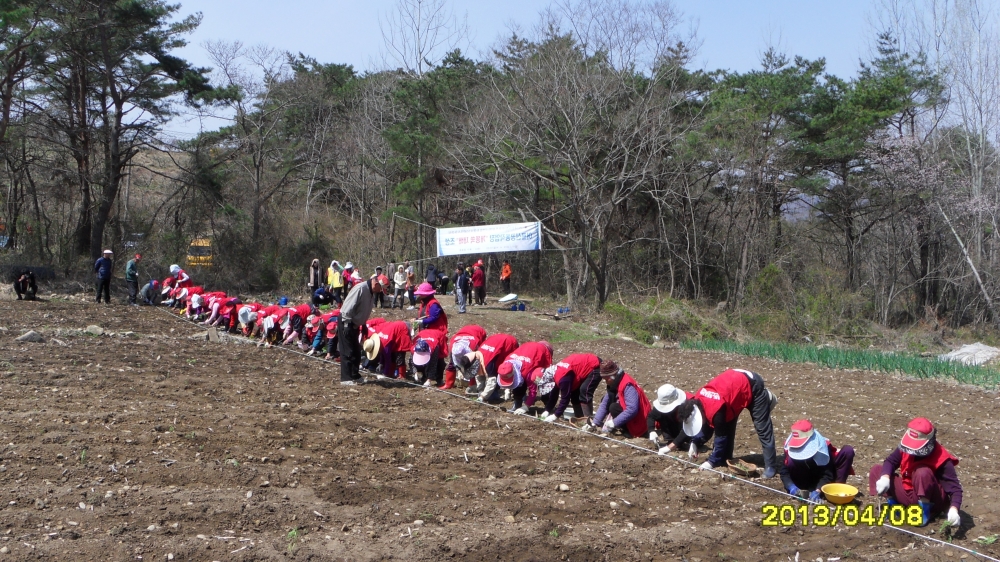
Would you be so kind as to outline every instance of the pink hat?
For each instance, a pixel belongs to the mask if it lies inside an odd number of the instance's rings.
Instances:
[[[798,448],[802,447],[807,443],[814,433],[813,427],[810,421],[803,419],[794,423],[791,428],[792,432],[787,442],[787,446],[793,448]]]
[[[414,292],[415,295],[420,296],[425,296],[434,295],[435,291],[432,285],[428,281],[420,284]]]
[[[907,429],[901,441],[901,445],[905,448],[913,450],[919,450],[931,440],[935,437],[935,429],[932,423],[926,418],[915,418],[908,424]]]

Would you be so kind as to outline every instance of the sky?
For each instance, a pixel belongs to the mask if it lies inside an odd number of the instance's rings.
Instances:
[[[695,31],[700,45],[694,68],[748,71],[758,67],[761,53],[771,44],[789,55],[800,55],[811,59],[826,57],[828,72],[843,77],[854,76],[860,59],[868,57],[871,35],[868,19],[873,0],[673,0]],[[395,0],[288,0],[276,3],[272,0],[172,0],[181,4],[179,15],[201,12],[203,19],[199,28],[188,37],[189,45],[177,53],[198,66],[211,66],[203,45],[210,40],[240,41],[247,45],[262,44],[295,53],[301,52],[325,63],[348,63],[360,71],[376,68],[384,45],[378,21],[395,8]],[[539,19],[539,12],[550,3],[543,0],[450,0],[455,13],[465,14],[470,32],[470,55],[476,58],[516,26],[529,30]],[[166,134],[179,138],[190,137],[202,127],[210,129],[220,126],[218,121],[201,122],[193,117],[179,117],[167,124]]]

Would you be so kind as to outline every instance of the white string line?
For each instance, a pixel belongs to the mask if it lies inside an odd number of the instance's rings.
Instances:
[[[598,433],[590,433],[574,426],[561,423],[551,423],[557,428],[579,432],[585,435],[602,439],[626,446],[645,453],[667,458],[698,469],[715,473],[726,479],[734,480],[757,487],[778,495],[782,496],[804,503],[815,505],[824,505],[820,502],[816,502],[790,494],[782,490],[777,489],[715,469],[701,469],[699,464],[682,458],[681,456],[661,455],[656,451]],[[938,543],[944,546],[955,548],[992,562],[1000,562],[998,559],[971,549],[912,531],[905,528],[889,523],[875,526],[881,528],[887,528],[911,535],[922,540]],[[504,413],[509,413],[504,407],[472,399],[460,394],[454,393],[435,387],[426,387],[421,384],[405,379],[395,379],[387,378],[388,381],[400,382],[413,387],[432,391],[452,397],[461,399],[466,402],[489,407]],[[270,347],[292,353],[331,364],[339,365],[339,363],[316,356],[311,356],[297,349],[279,345]],[[171,314],[168,309],[163,311],[169,315],[180,320],[196,325],[203,325],[178,315]],[[511,414],[545,423],[538,418],[524,414]]]

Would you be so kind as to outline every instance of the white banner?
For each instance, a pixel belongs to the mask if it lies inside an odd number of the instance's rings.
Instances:
[[[541,250],[541,227],[538,221],[528,223],[521,223],[437,229],[437,256],[443,256],[477,254],[499,252],[509,252]]]

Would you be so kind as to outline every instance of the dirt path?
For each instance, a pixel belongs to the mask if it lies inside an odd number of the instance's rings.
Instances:
[[[783,560],[787,559],[934,560],[972,556],[878,527],[761,527],[761,505],[783,501],[764,490],[695,471],[671,460],[435,392],[392,383],[341,388],[337,368],[299,355],[237,343],[214,344],[189,338],[199,330],[155,310],[67,302],[19,303],[0,301],[7,330],[0,334],[0,401],[2,405],[0,559],[259,560],[285,557],[322,560]],[[808,416],[837,446],[848,442],[857,448],[855,484],[894,447],[908,419],[923,414],[938,423],[939,439],[962,460],[958,470],[966,491],[962,533],[954,543],[1000,557],[1000,544],[980,548],[973,539],[1000,533],[995,452],[999,446],[998,395],[941,381],[912,381],[863,372],[838,371],[723,355],[646,347],[618,339],[559,342],[560,337],[587,330],[523,313],[477,309],[452,319],[452,330],[468,321],[527,339],[555,339],[556,356],[584,350],[618,361],[652,394],[665,381],[691,391],[728,366],[757,370],[781,400],[774,415],[779,444],[793,420]],[[736,454],[759,462],[759,447],[749,419],[742,420]],[[47,343],[21,344],[13,339],[29,328],[43,333]],[[90,336],[81,331],[93,323],[114,335]]]

